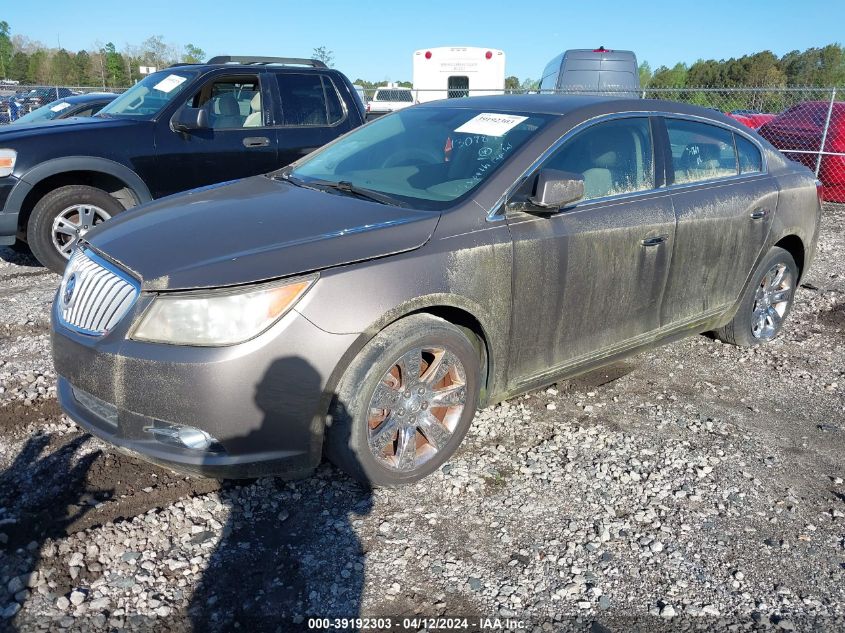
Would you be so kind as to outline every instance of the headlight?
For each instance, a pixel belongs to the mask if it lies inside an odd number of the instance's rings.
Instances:
[[[0,149],[0,177],[3,177],[11,175],[14,169],[16,160],[17,152],[11,149]]]
[[[166,294],[157,296],[142,316],[141,321],[130,335],[132,339],[164,343],[201,346],[221,346],[239,343],[254,337],[266,330],[286,313],[316,280],[315,276],[282,284],[278,283],[216,291]]]

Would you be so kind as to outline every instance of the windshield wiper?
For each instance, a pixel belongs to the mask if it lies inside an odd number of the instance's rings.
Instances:
[[[307,181],[296,177],[291,174],[290,165],[269,175],[274,179],[280,179],[299,187],[320,191],[337,191],[354,196],[387,205],[403,207],[407,207],[408,205],[386,194],[355,185],[348,181],[341,181],[337,182],[328,180],[316,179]]]
[[[316,180],[309,183],[317,187],[341,192],[353,195],[360,198],[370,200],[382,204],[403,207],[408,207],[405,203],[399,201],[394,197],[369,189],[355,185],[348,181],[341,181],[337,182],[320,180]]]
[[[269,175],[273,179],[280,179],[295,186],[313,190],[316,191],[323,191],[323,189],[313,186],[300,179],[290,175],[290,170],[284,169]]]

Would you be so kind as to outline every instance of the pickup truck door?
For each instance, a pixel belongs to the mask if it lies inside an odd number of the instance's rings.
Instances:
[[[268,73],[248,74],[216,75],[209,80],[185,102],[191,107],[204,107],[208,112],[210,128],[187,133],[172,131],[169,119],[159,121],[156,126],[156,164],[153,196],[158,197],[206,185],[270,172],[281,166],[279,161],[277,128],[273,124],[271,104],[273,100],[268,87],[273,75]]]

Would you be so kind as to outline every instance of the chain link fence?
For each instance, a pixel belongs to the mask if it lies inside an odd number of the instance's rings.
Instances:
[[[693,104],[724,113],[751,129],[756,131],[791,159],[805,165],[813,171],[822,184],[822,194],[825,200],[845,203],[845,88],[646,88],[638,94],[606,92],[608,96],[637,96],[644,98],[675,101]],[[451,96],[447,90],[420,90],[392,87],[362,90],[370,118],[414,104],[441,98],[502,94],[501,90],[463,90]],[[522,90],[505,90],[509,94],[523,94]],[[580,94],[568,90],[557,94]]]
[[[64,86],[30,85],[0,83],[0,124],[7,124],[45,105],[71,96],[92,93],[122,93],[127,88],[110,88],[83,86]]]
[[[638,93],[638,97],[690,103],[725,113],[749,128],[755,130],[791,159],[800,162],[812,170],[821,182],[823,197],[828,201],[845,202],[845,88],[647,88]],[[368,119],[419,103],[440,99],[501,94],[522,94],[521,90],[482,89],[422,90],[392,86],[382,88],[358,89],[367,107]],[[58,99],[63,99],[71,95],[95,92],[121,92],[125,90],[97,87],[39,86],[0,84],[0,123],[8,123],[31,111]],[[607,96],[632,96],[630,92],[616,93],[608,91]]]

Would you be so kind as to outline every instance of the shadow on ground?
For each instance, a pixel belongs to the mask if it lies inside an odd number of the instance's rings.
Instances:
[[[70,526],[81,520],[97,503],[111,497],[112,490],[89,491],[85,484],[90,467],[100,455],[99,451],[84,452],[84,447],[89,437],[79,436],[51,451],[51,436],[40,432],[27,440],[22,449],[7,469],[0,474],[0,529],[3,535],[3,549],[0,555],[0,577],[11,579],[0,590],[4,619],[14,616],[28,598],[34,584],[31,572],[37,569],[45,544],[50,540],[65,536]]]
[[[189,615],[195,631],[264,630],[305,630],[308,616],[333,617],[355,617],[359,616],[364,582],[365,551],[352,523],[371,512],[373,503],[370,489],[324,465],[309,479],[293,482],[267,478],[246,485],[228,484],[221,493],[221,499],[229,508],[229,518],[190,604]],[[275,362],[256,389],[255,402],[265,415],[261,427],[234,442],[246,447],[265,444],[284,421],[280,419],[286,408],[307,407],[308,394],[320,393],[320,377],[314,368],[301,358],[287,358]],[[345,406],[335,399],[334,415],[347,416]]]

